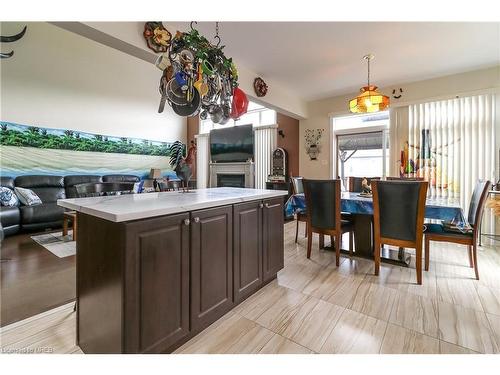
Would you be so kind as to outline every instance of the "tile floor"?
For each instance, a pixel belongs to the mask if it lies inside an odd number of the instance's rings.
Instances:
[[[313,242],[312,258],[308,260],[305,255],[306,239],[299,235],[299,244],[294,244],[295,222],[285,224],[285,267],[272,282],[178,349],[176,353],[427,353],[465,354],[470,353],[500,353],[500,247],[485,246],[479,250],[480,281],[475,281],[473,271],[468,265],[466,248],[462,246],[432,243],[430,272],[424,272],[423,286],[416,285],[415,269],[383,264],[378,278],[373,275],[373,261],[342,256],[340,267],[335,267],[334,252],[319,251],[317,235]],[[8,352],[16,350],[31,352],[44,348],[53,353],[82,353],[75,343],[75,315],[72,311],[72,303],[0,329],[1,351]]]

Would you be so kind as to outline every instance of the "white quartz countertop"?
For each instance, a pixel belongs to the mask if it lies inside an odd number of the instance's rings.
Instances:
[[[196,210],[244,202],[283,196],[287,195],[287,191],[258,189],[221,187],[217,188],[199,189],[184,193],[176,191],[168,192],[137,194],[128,194],[117,196],[108,196],[85,198],[61,199],[57,201],[57,205],[114,222],[120,222],[147,218]]]

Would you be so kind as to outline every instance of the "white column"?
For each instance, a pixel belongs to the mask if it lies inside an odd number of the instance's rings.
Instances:
[[[278,124],[273,125],[256,127],[254,127],[255,145],[255,188],[260,189],[264,189],[267,178],[271,171],[272,161],[272,154],[277,146],[277,132]]]
[[[195,136],[197,147],[196,174],[197,184],[197,189],[208,188],[209,169],[210,153],[209,134],[200,134]]]

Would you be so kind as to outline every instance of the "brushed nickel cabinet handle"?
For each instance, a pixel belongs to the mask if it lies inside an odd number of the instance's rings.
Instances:
[[[194,220],[195,223],[199,223],[200,219],[199,217],[195,217]]]
[[[184,225],[188,226],[190,224],[190,220],[188,219],[184,219]]]
[[[260,203],[259,206],[259,208],[263,208],[264,207],[263,203]]]
[[[269,203],[265,203],[265,207],[268,208],[270,207]]]

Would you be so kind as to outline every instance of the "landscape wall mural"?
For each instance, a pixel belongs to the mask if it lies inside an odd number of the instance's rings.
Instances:
[[[151,168],[159,168],[165,176],[176,176],[169,164],[170,147],[171,143],[141,139],[109,136],[88,133],[71,130],[65,130],[23,125],[0,121],[0,176],[14,176],[29,174],[53,174],[58,175],[81,174],[113,174],[118,173],[133,174],[144,178],[148,176]]]

